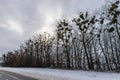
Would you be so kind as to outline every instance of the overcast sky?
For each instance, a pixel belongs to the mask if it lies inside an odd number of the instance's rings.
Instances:
[[[80,11],[86,10],[93,11],[96,9],[101,7],[105,2],[104,0],[0,0],[0,54],[5,53],[5,52],[13,50],[19,47],[20,44],[24,43],[24,41],[31,37],[34,34],[38,33],[42,30],[45,31],[45,30],[49,31],[53,31],[53,29],[55,25],[56,20],[59,20],[60,18],[73,16],[77,14]]]

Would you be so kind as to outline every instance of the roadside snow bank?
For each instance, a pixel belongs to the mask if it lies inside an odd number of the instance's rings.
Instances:
[[[22,75],[24,75],[30,77],[36,78],[40,80],[120,80],[120,73],[113,73],[97,72],[92,72],[76,70],[64,70],[56,69],[40,68],[0,68],[0,70],[3,70],[13,72],[18,73]]]

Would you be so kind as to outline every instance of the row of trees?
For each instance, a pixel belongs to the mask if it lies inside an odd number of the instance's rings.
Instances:
[[[8,52],[8,53],[3,55],[3,66],[19,67],[29,67],[27,66],[32,67],[46,67],[50,66],[50,57],[52,49],[51,47],[52,45],[53,37],[50,36],[50,34],[46,33],[42,34],[36,36],[31,39],[27,40],[29,41],[26,41],[24,45],[23,44],[19,47],[21,48],[12,52]]]
[[[94,70],[105,70],[120,71],[120,1],[118,0],[117,0],[107,5],[107,9],[106,9],[99,14],[90,15],[88,12],[79,12],[81,13],[77,17],[70,21],[66,20],[62,20],[57,23],[56,35],[54,37],[52,36],[48,33],[41,34],[33,38],[28,40],[25,44],[20,46],[20,49],[13,52],[7,52],[9,53],[3,55],[3,66],[22,67],[51,67],[56,68],[71,69],[75,69]]]

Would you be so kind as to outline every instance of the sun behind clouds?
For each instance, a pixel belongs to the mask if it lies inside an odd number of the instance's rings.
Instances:
[[[55,32],[56,31],[52,28],[54,27],[47,26],[42,28],[38,31],[38,35],[39,33],[42,34],[40,33],[45,33],[45,32],[51,35],[52,36],[54,36]]]

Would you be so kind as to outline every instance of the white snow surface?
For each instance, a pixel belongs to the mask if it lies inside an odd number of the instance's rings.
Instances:
[[[56,69],[40,68],[0,68],[0,70],[3,70],[13,72],[18,73],[22,75],[25,75],[26,76],[35,78],[39,80],[120,80],[120,73],[116,73],[110,72],[112,73],[106,72],[99,72],[89,71],[73,70],[66,70]]]

